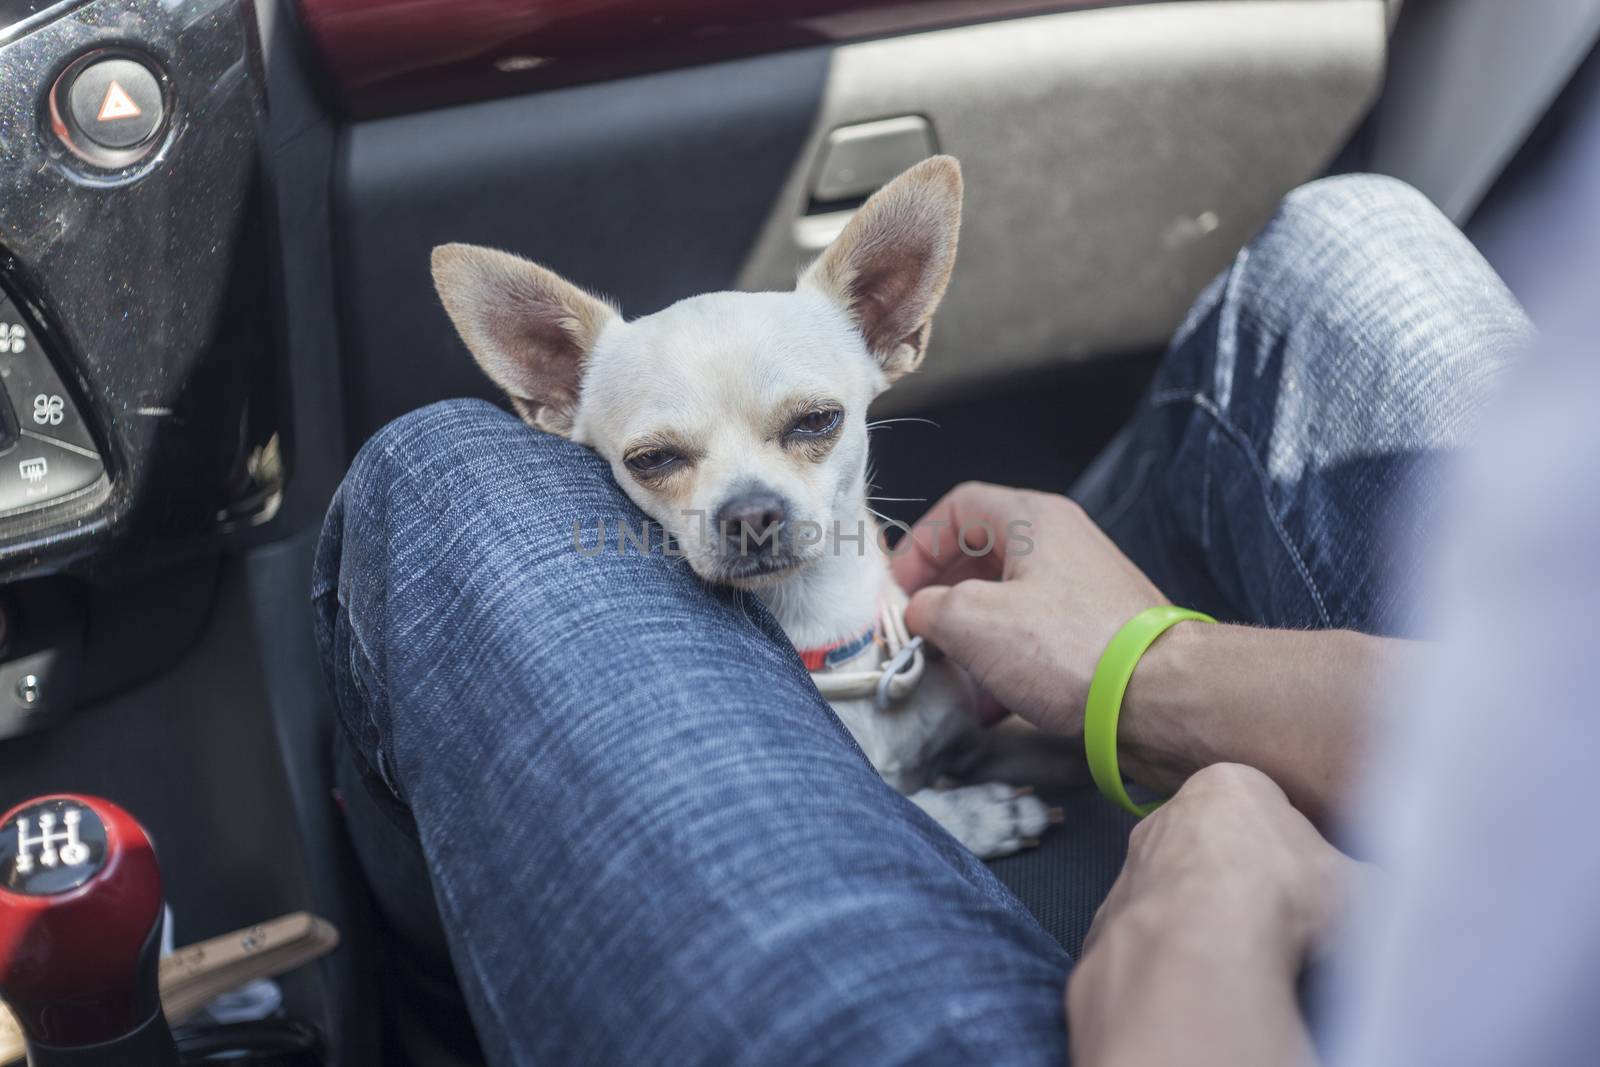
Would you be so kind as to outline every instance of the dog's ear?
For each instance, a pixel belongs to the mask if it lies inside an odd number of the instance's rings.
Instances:
[[[540,266],[509,253],[463,244],[448,244],[434,248],[431,259],[433,279],[446,310],[470,352],[490,379],[508,393],[515,409],[530,424],[553,433],[570,435],[587,357],[605,325],[619,317],[611,307]]]
[[[868,199],[839,235],[801,277],[801,282],[827,293],[849,313],[890,382],[917,368],[925,354],[933,317],[947,285],[956,257],[963,185],[958,162],[951,156],[935,156],[914,165]]]

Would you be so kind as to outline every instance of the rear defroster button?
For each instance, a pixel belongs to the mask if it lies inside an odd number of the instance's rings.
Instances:
[[[10,452],[0,458],[0,513],[8,513],[31,508],[75,494],[94,484],[102,475],[103,467],[97,455],[86,450],[70,448],[24,433]]]

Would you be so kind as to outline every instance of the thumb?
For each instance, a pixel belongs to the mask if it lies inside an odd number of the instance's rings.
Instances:
[[[923,587],[910,597],[905,612],[906,628],[912,636],[922,636],[936,646],[941,646],[939,634],[950,587],[941,585]]]
[[[937,585],[925,587],[912,596],[907,605],[905,615],[906,627],[911,634],[922,637],[966,669],[971,670],[996,631],[993,623],[998,605],[993,598],[995,592],[1004,588],[1002,583],[970,579],[951,586]]]

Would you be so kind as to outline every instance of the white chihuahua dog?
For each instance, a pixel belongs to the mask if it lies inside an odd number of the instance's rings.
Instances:
[[[913,166],[868,200],[790,292],[722,292],[696,296],[629,323],[606,303],[531,262],[503,252],[453,243],[434,249],[432,272],[445,307],[472,355],[529,424],[589,446],[607,460],[626,495],[670,534],[688,563],[703,580],[750,590],[772,611],[850,732],[882,776],[980,857],[996,857],[1030,846],[1059,814],[1023,789],[999,782],[935,789],[953,754],[979,736],[975,691],[966,675],[946,660],[927,661],[902,628],[905,594],[895,585],[868,503],[868,405],[924,359],[933,317],[955,263],[962,194],[960,168],[953,158],[939,155]]]

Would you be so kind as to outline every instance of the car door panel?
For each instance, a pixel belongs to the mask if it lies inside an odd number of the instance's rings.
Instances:
[[[1284,191],[1319,174],[1359,121],[1381,83],[1385,28],[1383,5],[1363,0],[1158,4],[1059,14],[846,45],[833,51],[823,99],[813,131],[737,281],[740,289],[784,287],[817,248],[803,238],[814,159],[828,130],[883,116],[917,114],[930,122],[940,149],[960,157],[967,180],[960,253],[924,368],[884,397],[884,410],[913,407],[960,388],[1049,363],[1144,350],[1163,343],[1203,284],[1266,219]]]
[[[811,194],[821,148],[839,126],[917,116],[931,127],[930,147],[960,156],[969,178],[961,256],[926,368],[887,396],[886,408],[907,407],[1030,368],[1159,346],[1205,280],[1263,222],[1283,192],[1320,172],[1357,124],[1381,82],[1388,10],[1383,0],[1186,0],[1052,13],[761,55],[355,122],[346,127],[337,195],[346,368],[354,441],[406,410],[444,395],[493,395],[458,342],[432,291],[427,255],[434,244],[463,239],[516,251],[618,300],[627,315],[644,314],[702,290],[781,288],[856,203],[822,203]]]
[[[810,130],[826,72],[827,52],[812,49],[690,68],[358,123],[346,130],[338,185],[344,349],[353,444],[395,416],[431,400],[454,395],[495,395],[462,348],[433,292],[428,262],[432,246],[455,240],[517,251],[614,300],[631,316],[655,310],[684,297],[731,286]]]

